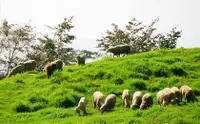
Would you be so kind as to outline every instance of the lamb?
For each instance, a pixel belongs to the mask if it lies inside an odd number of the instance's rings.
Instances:
[[[78,65],[85,65],[85,56],[77,56]]]
[[[93,97],[93,101],[94,107],[95,109],[97,105],[100,110],[100,107],[104,104],[105,98],[103,94],[99,91],[95,91],[97,92],[94,92]]]
[[[63,63],[63,61],[59,59],[52,62],[53,63],[57,64],[56,65],[56,70],[61,71],[62,71]]]
[[[142,102],[140,106],[140,109],[146,109],[148,107],[152,106],[153,102],[153,98],[151,94],[149,93],[148,93],[144,94],[144,96],[142,98]]]
[[[160,91],[157,93],[157,100],[158,104],[165,106],[169,104],[170,98],[169,94],[167,93],[165,92],[167,91],[162,91],[164,90]]]
[[[106,109],[111,109],[115,107],[116,101],[116,95],[114,94],[109,94],[106,98],[104,104],[101,106],[100,111],[102,115]]]
[[[79,101],[78,105],[75,109],[75,110],[80,116],[80,111],[82,111],[84,115],[85,113],[86,115],[86,98],[85,97],[81,97],[80,101]]]
[[[180,90],[176,87],[172,87],[171,89],[175,94],[175,100],[177,105],[179,105],[179,104],[181,101],[181,95]]]
[[[130,53],[131,49],[132,48],[128,45],[118,45],[107,49],[106,51],[112,53],[117,56],[120,56],[122,54],[127,54],[128,55]]]
[[[174,91],[169,88],[166,88],[162,91],[165,91],[169,96],[169,102],[173,104],[177,103],[176,102],[176,97],[175,92],[172,92]]]
[[[195,96],[194,92],[193,92],[192,88],[188,87],[190,86],[184,85],[180,88],[181,96],[181,102],[182,100],[182,96],[188,101],[186,102],[190,102],[190,101],[194,102],[194,101],[198,102],[198,100]]]
[[[138,91],[134,93],[132,99],[132,103],[130,107],[132,109],[139,108],[142,101],[142,92],[140,91]]]
[[[129,102],[130,98],[130,91],[127,89],[125,89],[122,94],[122,102],[123,106],[127,108],[130,107],[130,100]]]
[[[12,69],[8,75],[8,77],[9,77],[18,73],[23,73],[24,67],[23,65],[18,65]]]
[[[48,63],[46,64],[44,69],[47,74],[47,77],[50,78],[52,74],[53,74],[56,69],[56,64],[54,63]]]

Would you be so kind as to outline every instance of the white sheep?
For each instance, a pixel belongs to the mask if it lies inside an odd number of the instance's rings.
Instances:
[[[132,99],[132,103],[130,107],[132,109],[139,108],[142,101],[142,95],[143,95],[141,91],[138,91],[134,93]]]
[[[103,94],[99,91],[95,91],[97,92],[94,92],[93,97],[93,101],[94,107],[95,109],[97,105],[100,110],[100,107],[104,104],[105,98]]]
[[[144,94],[144,96],[142,98],[142,102],[140,106],[140,109],[146,109],[148,107],[152,106],[153,102],[153,98],[151,94],[149,93],[148,93]]]
[[[100,111],[102,114],[103,114],[105,110],[114,108],[116,103],[116,95],[114,94],[109,94],[106,98],[104,104],[101,106]]]
[[[130,98],[130,93],[129,89],[125,89],[122,94],[122,102],[123,106],[127,108],[130,107],[130,100],[129,102]]]
[[[83,111],[83,114],[86,114],[86,98],[85,97],[81,97],[80,101],[79,101],[78,105],[75,109],[75,110],[80,116],[80,111]]]

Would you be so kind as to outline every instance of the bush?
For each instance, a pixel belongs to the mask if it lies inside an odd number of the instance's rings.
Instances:
[[[139,73],[133,73],[129,75],[129,78],[138,78],[146,80],[149,80],[149,77],[147,75]]]
[[[99,119],[99,120],[94,121],[94,124],[106,124],[108,123],[104,120]]]
[[[171,71],[172,71],[174,75],[181,76],[185,76],[186,74],[186,73],[182,67],[176,65],[172,67],[171,66]]]
[[[109,73],[105,76],[106,79],[110,79],[114,76],[110,73]]]
[[[24,84],[26,83],[22,80],[16,80],[15,83],[19,83]]]
[[[42,102],[47,104],[48,102],[49,101],[44,98],[37,96],[32,96],[28,99],[31,103]]]
[[[24,102],[17,102],[13,104],[12,107],[14,111],[18,113],[21,112],[31,112],[31,108],[29,104]]]
[[[167,66],[162,65],[158,65],[154,71],[154,75],[157,77],[168,77],[169,75],[170,70],[169,70]]]
[[[142,80],[137,80],[130,84],[131,86],[132,87],[133,87],[137,90],[146,90],[147,89],[146,86],[145,82]]]
[[[46,104],[38,102],[34,104],[32,110],[33,111],[37,111],[41,109],[46,108]]]
[[[118,79],[114,79],[113,82],[115,85],[120,85],[124,83],[124,80],[120,78],[116,78]]]
[[[153,72],[149,69],[148,64],[142,65],[144,64],[140,64],[136,66],[135,71],[135,72],[139,73],[150,76],[152,73]]]
[[[107,72],[100,71],[93,77],[96,79],[103,79],[103,78],[106,73]]]

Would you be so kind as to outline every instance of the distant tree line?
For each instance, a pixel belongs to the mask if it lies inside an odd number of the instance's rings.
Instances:
[[[36,32],[35,34],[34,28],[30,23],[18,25],[19,24],[10,24],[7,20],[3,20],[0,26],[0,64],[6,71],[8,73],[10,69],[17,65],[17,63],[27,60],[32,59],[37,60],[38,64],[37,70],[41,70],[46,63],[54,60],[59,59],[63,60],[66,65],[75,64],[77,61],[76,57],[79,55],[83,55],[87,58],[95,59],[101,55],[99,52],[95,52],[87,50],[79,50],[69,47],[69,43],[70,45],[77,36],[69,33],[74,27],[72,24],[73,17],[69,18],[70,19],[65,18],[61,23],[55,26],[47,26],[51,32],[42,36],[38,38]],[[165,35],[156,32],[155,24],[158,22],[158,18],[153,21],[150,25],[145,25],[134,18],[125,26],[125,30],[120,29],[117,24],[112,24],[113,30],[111,31],[107,30],[105,35],[103,35],[101,39],[97,39],[98,43],[97,49],[98,47],[102,52],[113,46],[126,44],[130,45],[132,49],[131,53],[144,52],[157,49],[171,49],[176,47],[177,38],[181,37],[181,31],[177,30],[177,27],[173,28],[170,32]]]
[[[117,45],[121,45],[126,44],[130,45],[132,49],[131,52],[134,53],[144,52],[152,50],[163,49],[169,49],[176,48],[177,39],[181,37],[181,32],[183,31],[177,30],[177,27],[172,28],[170,32],[166,34],[165,35],[157,32],[156,33],[157,29],[155,26],[155,25],[159,20],[159,18],[157,18],[149,25],[145,25],[141,22],[133,18],[132,20],[128,22],[129,23],[125,26],[125,30],[120,29],[117,24],[112,24],[113,29],[112,31],[108,30],[106,32],[100,39],[97,39],[98,43],[99,41],[97,48],[98,48],[102,51],[105,51],[109,48]]]

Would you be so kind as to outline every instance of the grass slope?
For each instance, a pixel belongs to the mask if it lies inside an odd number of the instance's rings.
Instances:
[[[165,107],[160,107],[156,101],[156,92],[164,88],[175,86],[179,87],[185,83],[194,89],[196,95],[200,95],[200,48],[195,48],[192,49],[162,50],[130,55],[125,57],[117,58],[108,58],[81,66],[73,66],[65,67],[62,72],[55,72],[51,79],[47,80],[43,72],[39,73],[30,73],[18,74],[0,81],[0,124],[7,123],[39,123],[43,124],[55,123],[64,124],[68,123],[77,124],[85,123],[104,124],[120,123],[122,124],[127,123],[131,124],[140,123],[150,123],[157,124],[166,123],[181,124],[190,123],[192,124],[199,123],[200,117],[200,103],[187,103],[184,100],[180,106],[172,105]],[[154,102],[153,106],[145,110],[133,110],[122,107],[121,98],[121,93],[125,88],[129,88],[132,93],[138,90],[142,90],[143,94],[149,92],[153,94]],[[106,95],[113,92],[117,94],[117,103],[115,109],[111,112],[105,112],[102,116],[97,109],[93,109],[92,99],[92,95],[97,89]],[[85,96],[87,99],[87,111],[89,113],[85,116],[79,116],[73,111],[81,96]]]

